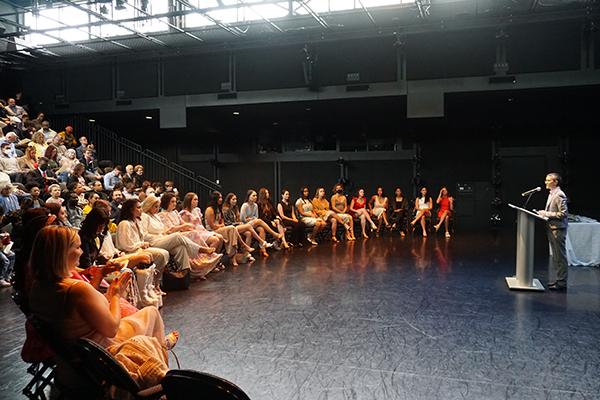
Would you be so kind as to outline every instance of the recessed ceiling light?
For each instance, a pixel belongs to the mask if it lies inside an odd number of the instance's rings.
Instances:
[[[153,118],[152,116],[145,116],[145,119],[150,120],[154,119]]]
[[[95,121],[95,119],[89,119],[89,122],[94,123]]]
[[[234,110],[233,115],[240,115],[240,112],[236,111],[235,112]]]
[[[311,111],[311,108],[310,107],[306,107],[305,110],[307,111]]]

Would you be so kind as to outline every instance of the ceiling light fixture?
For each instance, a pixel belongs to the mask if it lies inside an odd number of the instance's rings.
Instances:
[[[236,111],[235,111],[234,110],[233,115],[237,115],[235,116],[240,115],[240,112]]]
[[[145,116],[145,119],[150,120],[154,119],[153,118],[152,116]]]

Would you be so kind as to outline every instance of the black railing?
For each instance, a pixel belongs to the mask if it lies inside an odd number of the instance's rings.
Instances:
[[[53,126],[63,128],[68,125],[72,126],[77,136],[86,136],[90,143],[94,144],[99,160],[110,160],[116,164],[126,165],[130,164],[134,165],[139,164],[144,165],[144,175],[153,181],[159,181],[172,180],[183,193],[190,191],[200,194],[204,191],[220,190],[221,186],[213,181],[198,175],[193,171],[171,161],[159,154],[144,148],[140,145],[108,129],[80,117],[62,118],[52,119]]]

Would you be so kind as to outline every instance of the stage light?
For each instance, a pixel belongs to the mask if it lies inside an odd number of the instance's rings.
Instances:
[[[95,121],[95,119],[90,119],[88,120],[90,123],[94,123]]]
[[[234,110],[233,115],[237,115],[235,116],[240,115],[240,112],[236,111],[235,111]]]
[[[147,120],[151,120],[154,118],[151,116],[145,116],[145,119]]]

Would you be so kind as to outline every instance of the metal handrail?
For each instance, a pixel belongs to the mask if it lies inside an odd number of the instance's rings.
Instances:
[[[76,134],[87,136],[90,143],[95,144],[98,159],[110,159],[113,163],[122,165],[131,164],[140,164],[144,166],[144,175],[153,180],[171,180],[184,190],[199,193],[203,191],[221,190],[221,186],[208,178],[198,175],[193,171],[169,160],[165,157],[148,149],[144,149],[141,145],[121,136],[117,133],[80,117],[53,118],[53,125],[57,127],[72,126]]]

